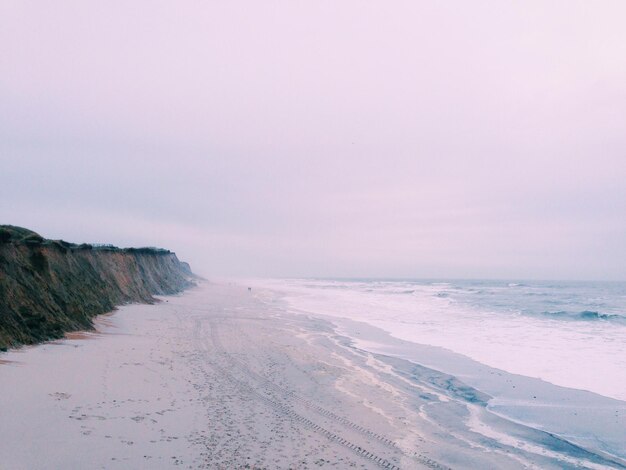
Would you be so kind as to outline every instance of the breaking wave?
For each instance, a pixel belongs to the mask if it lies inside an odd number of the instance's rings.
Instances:
[[[592,321],[615,321],[626,322],[626,315],[603,313],[596,311],[585,310],[578,312],[556,311],[549,311],[543,312],[543,315],[550,318],[555,318],[567,320]]]

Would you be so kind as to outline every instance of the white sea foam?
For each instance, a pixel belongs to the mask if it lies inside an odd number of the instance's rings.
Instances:
[[[263,281],[264,286],[280,291],[292,309],[304,312],[345,318],[365,322],[389,332],[394,337],[412,342],[443,347],[493,367],[509,372],[542,379],[557,385],[591,391],[609,397],[626,401],[626,323],[622,308],[626,293],[620,286],[591,286],[582,284],[508,283],[419,282],[296,280]]]

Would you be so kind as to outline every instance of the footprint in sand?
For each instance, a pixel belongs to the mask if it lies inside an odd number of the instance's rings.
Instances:
[[[48,395],[54,398],[54,399],[58,401],[62,400],[66,400],[70,398],[71,396],[71,394],[62,392],[53,392],[55,393],[51,393]]]

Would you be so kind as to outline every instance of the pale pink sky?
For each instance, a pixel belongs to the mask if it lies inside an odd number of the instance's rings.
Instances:
[[[77,241],[99,241],[127,245],[161,245],[174,250],[204,275],[463,277],[626,279],[626,3],[622,1],[396,1],[172,2],[0,1],[0,222],[28,226],[47,236]]]

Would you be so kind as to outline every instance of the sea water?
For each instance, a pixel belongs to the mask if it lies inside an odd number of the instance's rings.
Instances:
[[[266,286],[282,292],[282,296],[294,310],[305,313],[325,315],[365,322],[386,331],[394,337],[411,342],[442,347],[469,357],[486,365],[512,373],[540,379],[561,386],[590,391],[609,397],[626,401],[626,283],[577,282],[416,280],[333,280],[288,279],[263,282]]]

